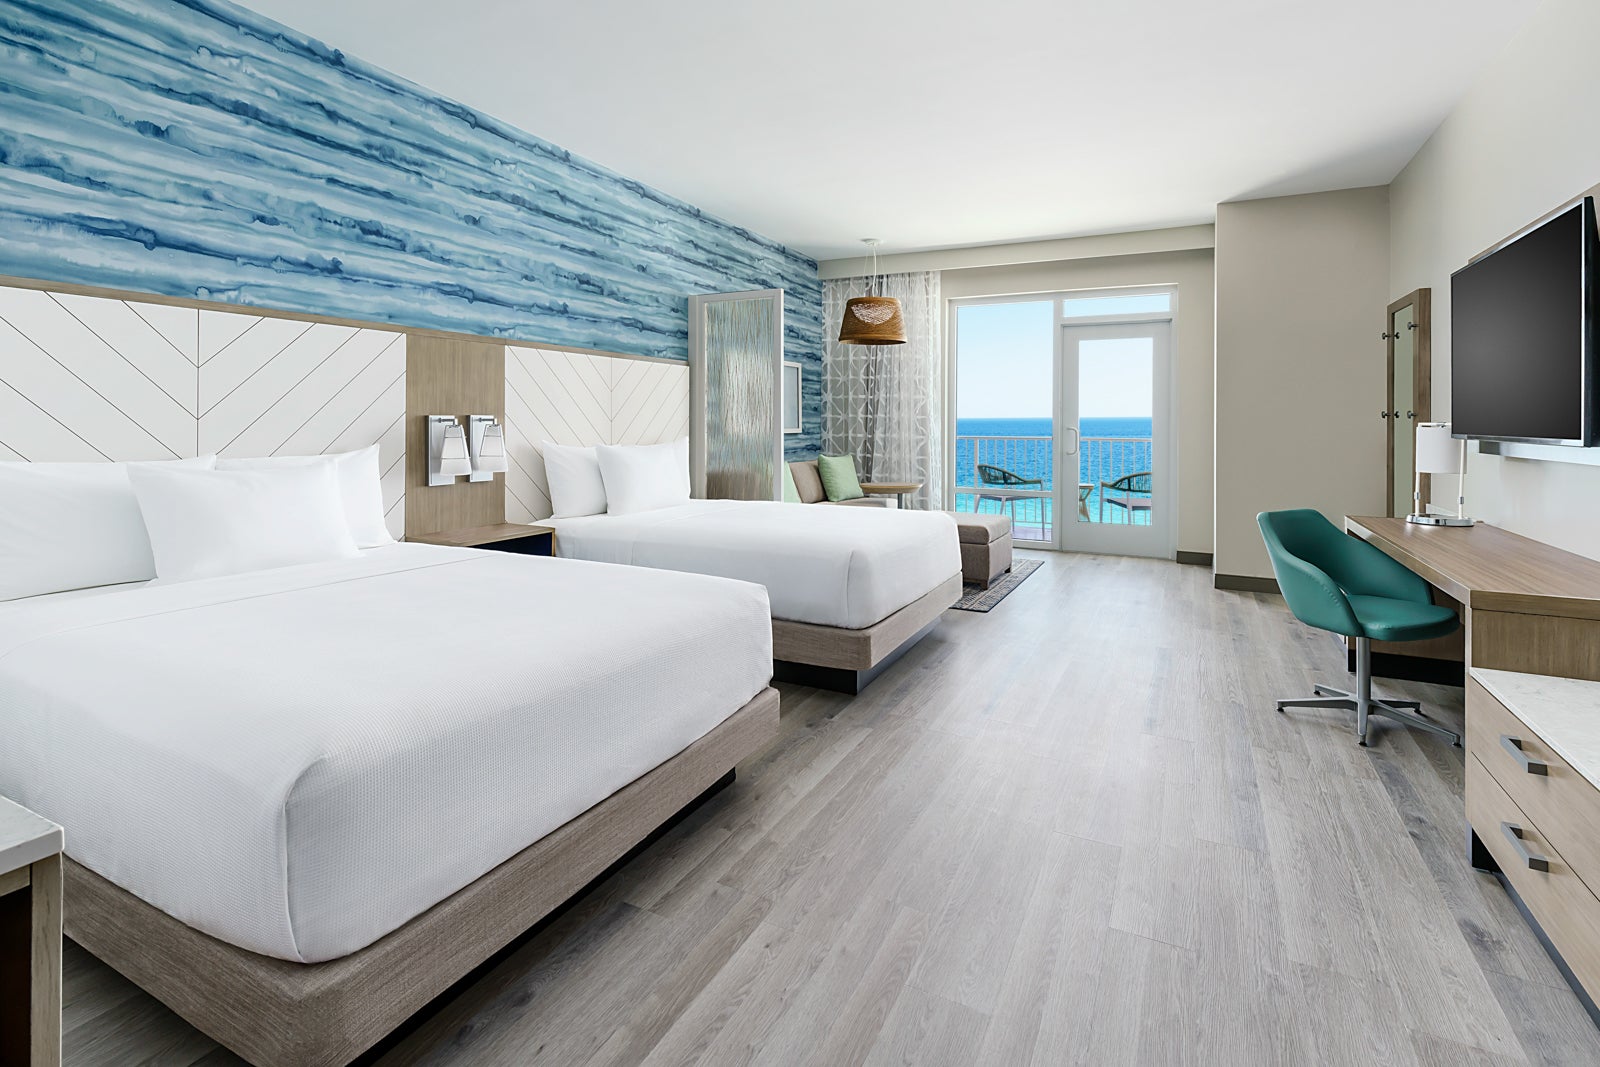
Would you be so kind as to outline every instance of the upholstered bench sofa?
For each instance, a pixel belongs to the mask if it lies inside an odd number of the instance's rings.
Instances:
[[[817,503],[847,506],[888,507],[889,498],[878,496],[866,496],[853,499],[838,501],[829,500],[823,486],[817,462],[813,460],[789,462],[789,466],[800,502],[808,504]]]
[[[1013,558],[1013,545],[1011,519],[1008,515],[958,512],[949,512],[957,526],[964,583],[979,583],[984,588],[988,588],[992,581],[1011,569]]]

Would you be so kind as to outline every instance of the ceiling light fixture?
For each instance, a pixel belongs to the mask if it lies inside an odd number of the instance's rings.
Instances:
[[[840,343],[866,345],[893,345],[907,343],[899,299],[874,294],[878,287],[877,249],[880,242],[876,239],[863,239],[871,251],[871,274],[867,289],[868,295],[847,299],[838,339]]]

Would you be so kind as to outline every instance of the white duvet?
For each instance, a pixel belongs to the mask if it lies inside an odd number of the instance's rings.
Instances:
[[[180,584],[125,587],[93,596],[46,597],[0,605],[0,792],[64,825],[69,856],[193,927],[254,952],[306,963],[337,958],[373,942],[688,746],[761,691],[772,670],[766,593],[756,585],[559,560],[404,544],[367,552],[362,558]]]
[[[563,557],[713,575],[759,583],[767,588],[774,618],[854,629],[869,627],[916,600],[960,572],[960,552],[954,520],[940,512],[751,501],[697,500],[682,505],[638,513],[541,520],[556,529],[556,552]]]

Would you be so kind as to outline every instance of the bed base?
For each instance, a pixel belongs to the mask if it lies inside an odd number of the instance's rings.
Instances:
[[[370,946],[341,959],[315,964],[299,964],[251,953],[195,930],[69,859],[65,862],[65,934],[161,1001],[207,1035],[258,1067],[343,1067],[542,920],[547,919],[687,807],[730,776],[736,764],[763,749],[777,734],[779,704],[777,691],[769,687],[687,749]]]
[[[961,573],[957,573],[923,596],[869,628],[852,629],[773,619],[774,676],[777,681],[792,682],[856,695],[936,626],[944,611],[959,600],[963,590]]]

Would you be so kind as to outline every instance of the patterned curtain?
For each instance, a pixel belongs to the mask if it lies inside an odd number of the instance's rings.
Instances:
[[[855,455],[862,481],[921,482],[923,487],[909,499],[912,507],[939,509],[944,508],[945,414],[945,367],[941,328],[943,317],[939,274],[935,271],[881,276],[873,287],[863,278],[832,280],[824,282],[824,453]],[[837,339],[847,298],[862,295],[890,296],[900,299],[908,343],[892,346],[841,345]]]

